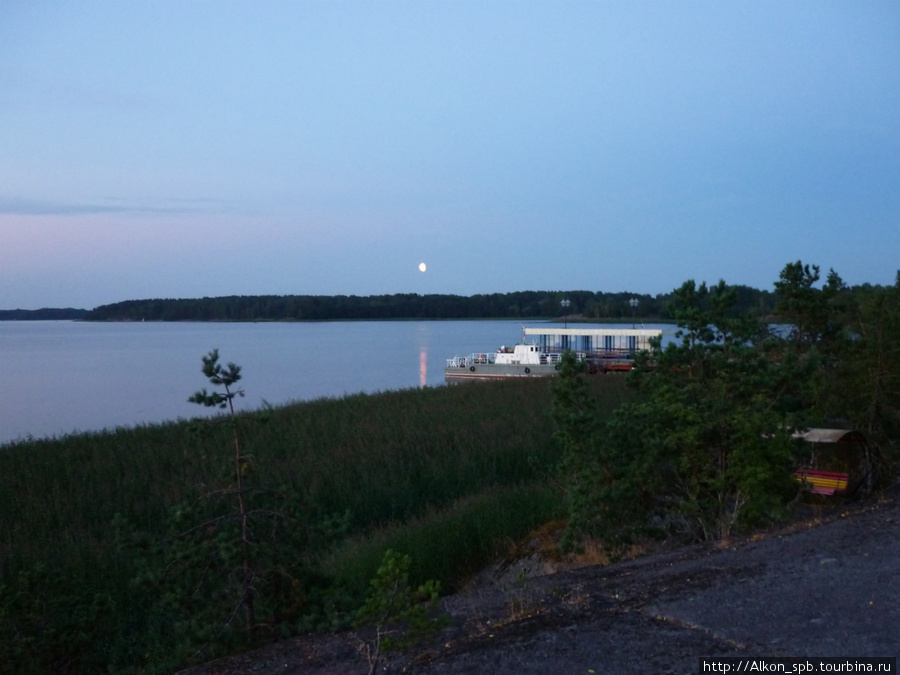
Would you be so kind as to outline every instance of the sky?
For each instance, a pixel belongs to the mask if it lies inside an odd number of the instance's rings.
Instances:
[[[689,279],[771,288],[785,264],[798,260],[837,271],[847,284],[892,284],[900,267],[900,4],[894,0],[570,1],[489,0],[99,1],[0,0],[0,308],[92,307],[127,299],[236,295],[444,293],[466,295],[543,289],[664,294]]]

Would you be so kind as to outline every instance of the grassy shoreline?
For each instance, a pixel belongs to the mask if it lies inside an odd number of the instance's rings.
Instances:
[[[438,578],[449,591],[497,554],[502,546],[561,513],[561,500],[549,480],[560,457],[549,415],[550,395],[546,379],[405,390],[318,400],[242,413],[237,418],[242,442],[253,457],[257,481],[303,502],[310,518],[342,522],[341,537],[299,552],[321,585],[340,586],[350,605],[371,578],[385,547],[399,549],[413,556],[412,582]],[[0,512],[7,516],[0,524],[0,637],[0,662],[15,663],[20,673],[62,668],[66,672],[92,672],[100,665],[117,669],[151,668],[167,646],[149,643],[147,620],[132,604],[153,599],[135,596],[134,581],[141,569],[132,551],[119,545],[113,521],[119,519],[149,541],[165,538],[173,506],[190,502],[221,483],[227,473],[229,429],[220,419],[185,421],[18,442],[0,451]],[[622,377],[593,378],[598,397],[609,411],[626,396]],[[312,621],[283,627],[294,632]]]

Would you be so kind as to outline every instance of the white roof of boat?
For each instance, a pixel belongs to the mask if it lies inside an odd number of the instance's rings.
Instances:
[[[525,327],[525,335],[532,335],[601,336],[638,336],[651,337],[661,335],[662,331],[658,329],[611,328],[529,328]]]

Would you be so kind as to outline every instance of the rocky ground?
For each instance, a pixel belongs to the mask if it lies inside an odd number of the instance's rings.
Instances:
[[[495,571],[470,591],[443,599],[443,608],[450,617],[450,625],[426,645],[380,664],[377,672],[442,673],[699,673],[699,656],[900,656],[900,489],[895,488],[876,500],[810,510],[807,518],[781,529],[722,544],[705,544],[669,550],[611,565],[549,572],[534,556],[509,569]],[[349,634],[299,637],[184,671],[184,675],[282,674],[286,673],[339,674],[367,673],[370,668],[360,647],[362,635]]]

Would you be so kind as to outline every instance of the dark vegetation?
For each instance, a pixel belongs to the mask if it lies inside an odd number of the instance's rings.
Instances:
[[[413,589],[433,579],[449,592],[535,526],[562,515],[559,497],[549,480],[559,456],[546,411],[551,403],[545,380],[411,390],[316,401],[237,414],[212,421],[197,420],[14,443],[0,451],[0,514],[0,671],[15,672],[170,672],[176,666],[300,631],[351,625],[389,548],[411,557],[408,572]],[[255,598],[250,630],[247,621],[240,510],[236,508],[235,427],[241,440],[240,470],[254,550],[250,554]],[[626,395],[622,378],[593,381],[610,411]]]
[[[563,315],[561,300],[571,301],[565,313],[591,319],[629,320],[669,320],[674,318],[668,308],[672,294],[647,295],[582,291],[526,291],[511,293],[480,294],[471,296],[402,294],[369,296],[234,296],[196,299],[165,299],[131,300],[98,307],[90,311],[86,319],[98,321],[244,321],[436,319],[522,318],[553,318]],[[770,316],[774,308],[774,294],[744,286],[735,286],[736,308],[760,317]],[[633,298],[639,301],[634,309],[628,304]]]
[[[900,272],[894,287],[847,289],[833,270],[820,285],[819,269],[798,262],[786,265],[775,285],[778,297],[777,314],[785,325],[780,331],[735,310],[735,292],[722,282],[712,288],[689,281],[675,291],[672,306],[682,341],[662,348],[658,341],[650,353],[642,355],[630,381],[636,395],[611,415],[600,418],[578,372],[580,363],[569,355],[556,383],[555,413],[565,451],[563,463],[570,518],[565,544],[576,547],[587,538],[597,537],[613,552],[648,537],[679,537],[694,541],[719,539],[782,519],[799,492],[790,475],[796,467],[819,463],[815,468],[845,471],[865,490],[887,481],[900,432]],[[794,438],[795,431],[815,427],[851,429],[864,432],[869,444],[855,456],[830,456],[824,450],[813,458],[811,449]]]
[[[789,479],[792,469],[809,461],[808,450],[790,436],[795,429],[824,426],[858,429],[870,439],[865,461],[852,470],[867,472],[866,488],[888,481],[900,432],[900,275],[895,286],[846,288],[834,272],[820,282],[818,269],[797,262],[787,265],[776,285],[779,319],[789,327],[774,333],[740,299],[740,288],[688,282],[673,292],[668,311],[681,327],[682,343],[655,347],[628,377],[581,375],[577,360],[567,357],[559,378],[485,383],[352,396],[232,414],[231,408],[242,373],[236,364],[221,365],[215,350],[202,359],[203,373],[214,389],[193,395],[194,402],[227,407],[223,417],[18,442],[0,451],[0,670],[10,672],[161,672],[303,631],[348,628],[363,620],[375,628],[364,646],[373,670],[391,644],[404,639],[387,628],[399,619],[411,628],[427,623],[418,602],[455,589],[520,538],[550,520],[568,519],[563,547],[576,548],[595,538],[612,554],[649,537],[686,541],[723,538],[782,518],[803,490]]]
[[[9,320],[29,321],[46,320],[81,320],[87,317],[89,311],[84,309],[64,308],[44,308],[36,310],[25,310],[21,309],[7,310],[0,310],[0,321]]]

